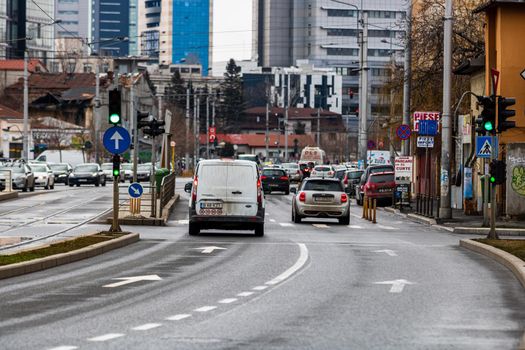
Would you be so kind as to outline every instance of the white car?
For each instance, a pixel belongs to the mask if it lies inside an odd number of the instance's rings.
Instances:
[[[250,230],[255,230],[255,236],[264,236],[265,204],[261,181],[259,175],[257,164],[253,161],[224,159],[222,160],[204,160],[199,162],[192,183],[186,184],[185,191],[191,194],[189,202],[189,235],[197,235],[203,229]]]
[[[311,173],[311,177],[334,177],[335,173],[335,172],[334,168],[330,165],[316,165],[312,171]]]
[[[54,189],[55,181],[55,177],[53,172],[49,166],[45,163],[30,163],[29,166],[34,174],[34,180],[35,186],[39,187],[43,187],[47,190],[50,189]]]

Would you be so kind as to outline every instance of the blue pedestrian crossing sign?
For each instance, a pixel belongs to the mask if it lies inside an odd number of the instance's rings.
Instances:
[[[491,158],[493,149],[494,147],[494,158],[496,158],[498,154],[498,141],[497,137],[494,138],[495,142],[495,144],[493,148],[492,141],[492,137],[490,136],[477,136],[476,139],[476,156],[479,158]]]
[[[128,188],[128,194],[133,198],[140,198],[142,195],[144,191],[143,186],[139,183],[132,183]]]
[[[113,154],[120,154],[126,151],[130,147],[131,143],[131,138],[129,133],[126,129],[122,127],[115,126],[106,130],[103,137],[103,144],[107,151]]]

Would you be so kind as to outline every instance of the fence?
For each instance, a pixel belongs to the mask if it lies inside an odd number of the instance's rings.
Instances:
[[[11,192],[13,191],[12,184],[12,171],[10,170],[0,170],[0,190],[2,190],[5,192]]]
[[[440,198],[439,196],[433,196],[419,193],[416,197],[416,213],[428,217],[435,218],[439,216]]]
[[[162,182],[161,182],[159,199],[160,203],[159,208],[159,217],[162,217],[164,207],[165,207],[175,194],[176,178],[176,173],[172,173],[162,178]]]

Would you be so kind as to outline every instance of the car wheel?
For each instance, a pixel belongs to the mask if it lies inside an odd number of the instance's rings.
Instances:
[[[69,187],[73,187],[75,185],[72,183],[68,183]]]
[[[45,190],[49,190],[49,186],[50,188],[49,183],[48,181],[44,187]]]
[[[293,219],[294,223],[301,223],[302,219],[300,215],[294,212],[293,213]]]
[[[190,223],[189,226],[189,235],[192,236],[198,235],[200,232],[200,228],[198,224],[194,223]]]
[[[358,198],[357,194],[356,197],[356,201],[359,206],[362,206],[363,205],[363,201],[362,198]]]
[[[100,186],[100,179],[97,179],[95,183],[95,186],[98,187]]]
[[[53,190],[54,190],[54,182],[51,186],[50,184],[50,189]]]
[[[22,192],[27,192],[28,188],[28,184],[27,181],[24,185],[23,189],[22,187]]]
[[[255,236],[260,237],[264,236],[264,224],[262,223],[259,224],[258,223],[255,229]]]
[[[344,217],[340,218],[339,219],[339,224],[344,225],[349,225],[350,223],[350,216],[349,214]]]
[[[290,193],[289,189],[288,191],[287,189],[285,192],[285,195],[289,195]]]
[[[75,185],[78,187],[80,187],[80,183],[79,183]]]
[[[105,179],[102,183],[102,187],[105,187],[106,186],[106,182]]]

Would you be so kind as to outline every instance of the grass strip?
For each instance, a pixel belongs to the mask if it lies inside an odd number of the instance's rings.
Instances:
[[[122,236],[123,234],[101,233],[93,235],[80,237],[70,240],[56,243],[43,247],[8,255],[0,255],[0,266],[2,266],[19,263],[50,256],[63,253],[69,252],[90,246],[99,243],[111,240]]]
[[[503,239],[499,240],[481,239],[474,239],[475,241],[492,246],[499,249],[503,250],[525,261],[525,240],[511,240]]]

